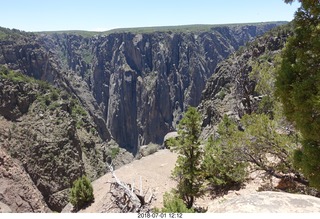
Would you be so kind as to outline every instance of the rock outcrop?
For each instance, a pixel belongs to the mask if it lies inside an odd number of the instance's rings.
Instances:
[[[55,89],[47,84],[43,84],[27,77],[2,69],[0,81],[0,109],[0,149],[2,153],[0,160],[1,175],[0,184],[0,201],[8,205],[13,212],[42,212],[49,208],[55,211],[60,211],[68,202],[68,192],[74,180],[84,174],[88,175],[91,179],[95,179],[106,172],[104,161],[108,155],[106,150],[108,145],[99,138],[95,127],[86,113],[74,99],[66,93]]]
[[[210,207],[209,211],[215,213],[320,213],[320,199],[312,196],[298,194],[294,194],[279,192],[263,191],[265,192],[257,192],[227,200],[223,202],[219,203],[214,206]]]
[[[50,212],[50,211],[43,199],[42,195],[37,188],[33,183],[30,177],[26,171],[22,168],[20,163],[14,160],[4,149],[0,147],[0,213],[21,212]]]
[[[190,105],[195,106],[199,104],[202,90],[205,86],[206,81],[213,73],[218,63],[247,42],[282,23],[274,23],[216,26],[203,31],[183,29],[152,32],[134,31],[129,32],[123,31],[116,32],[106,35],[87,37],[81,35],[64,33],[60,34],[23,34],[0,41],[0,64],[4,64],[11,68],[38,79],[45,80],[76,95],[87,110],[97,126],[98,133],[103,140],[109,140],[113,137],[119,145],[135,155],[140,146],[151,142],[161,144],[166,133],[175,129],[177,123],[186,107]]]

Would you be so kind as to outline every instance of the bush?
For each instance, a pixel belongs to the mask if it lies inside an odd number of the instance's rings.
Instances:
[[[77,209],[79,209],[83,207],[94,200],[93,189],[93,188],[90,181],[86,176],[82,176],[81,178],[77,179],[74,183],[70,193],[70,201],[73,206]]]
[[[191,207],[191,209],[188,209],[184,203],[185,202],[176,195],[177,194],[172,193],[168,193],[166,192],[163,197],[163,200],[164,206],[160,211],[164,213],[194,213],[194,211]]]
[[[109,156],[111,156],[112,161],[114,159],[115,159],[120,152],[120,148],[118,147],[115,147],[111,148],[111,153],[110,151]]]
[[[245,180],[247,176],[247,172],[246,170],[247,166],[247,162],[243,162],[239,156],[236,145],[233,145],[226,136],[222,136],[221,138],[214,141],[212,137],[210,137],[206,146],[205,147],[205,155],[203,164],[204,172],[205,176],[209,183],[209,184],[215,192],[221,192],[226,191],[234,187],[240,186]]]
[[[50,97],[52,101],[57,101],[59,98],[59,94],[57,90],[53,89],[51,92]]]

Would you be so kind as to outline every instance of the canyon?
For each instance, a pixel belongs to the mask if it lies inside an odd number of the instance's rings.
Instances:
[[[92,181],[106,173],[106,163],[116,154],[122,155],[114,162],[118,167],[130,163],[137,156],[142,145],[155,144],[162,145],[164,136],[169,132],[175,131],[180,119],[188,106],[200,106],[204,113],[204,126],[213,124],[211,105],[218,106],[216,95],[225,84],[219,84],[224,76],[219,69],[229,68],[227,63],[216,69],[218,64],[250,41],[285,22],[272,22],[268,23],[178,27],[151,31],[147,27],[129,30],[117,30],[99,34],[80,31],[31,33],[15,30],[0,28],[0,65],[2,65],[0,83],[0,126],[3,127],[0,132],[0,163],[5,172],[1,172],[1,187],[0,202],[15,212],[36,212],[61,211],[68,201],[68,191],[75,179],[85,173]],[[238,102],[243,96],[233,93],[225,97],[234,96]],[[18,180],[12,177],[11,169],[17,174]],[[219,114],[223,114],[230,109],[225,108]],[[10,190],[21,196],[8,194]],[[29,193],[24,194],[27,185]],[[234,81],[230,76],[228,83]],[[216,89],[212,91],[210,84]],[[230,105],[234,106],[235,99]]]

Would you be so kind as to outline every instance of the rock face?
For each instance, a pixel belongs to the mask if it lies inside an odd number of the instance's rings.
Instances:
[[[266,62],[272,67],[275,55],[279,54],[284,46],[287,39],[290,34],[289,27],[286,27],[275,30],[267,35],[262,36],[258,38],[252,43],[233,54],[227,59],[220,63],[215,70],[214,74],[208,80],[205,88],[202,93],[202,98],[198,107],[203,117],[203,130],[202,134],[204,138],[213,133],[215,127],[224,115],[228,115],[237,119],[241,118],[245,114],[250,114],[257,110],[258,104],[262,97],[255,91],[257,80],[255,77],[250,76],[251,72],[253,71],[254,65]]]
[[[82,111],[76,100],[72,98],[66,93],[56,90],[48,85],[44,85],[32,80],[28,82],[26,77],[16,74],[9,79],[4,76],[11,74],[8,70],[6,74],[1,71],[0,86],[0,101],[1,105],[0,116],[0,201],[8,205],[13,212],[42,212],[48,209],[59,211],[68,203],[68,192],[74,180],[86,173],[92,180],[106,172],[104,158],[108,156],[105,150],[107,143],[103,143],[97,134],[95,127],[86,113]]]
[[[251,194],[228,200],[224,202],[218,204],[210,209],[210,212],[219,213],[320,213],[320,199],[312,196],[297,194],[293,194],[281,192],[276,192],[267,191],[263,192],[256,192]]]
[[[163,140],[163,136],[170,131],[174,130],[177,123],[180,119],[182,113],[188,105],[195,106],[199,104],[202,90],[205,86],[206,81],[212,74],[218,63],[247,42],[282,23],[264,23],[262,24],[223,26],[216,26],[203,31],[186,30],[154,32],[121,32],[89,37],[72,34],[22,34],[0,41],[0,64],[6,64],[9,68],[19,70],[25,74],[40,79],[45,80],[74,94],[80,99],[81,103],[88,111],[96,125],[100,136],[104,140],[109,140],[113,137],[120,146],[135,154],[140,146],[151,142],[160,144]]]
[[[43,199],[41,194],[33,183],[29,176],[21,166],[4,150],[0,146],[0,208],[0,212],[6,213],[15,212],[48,212],[50,211]]]

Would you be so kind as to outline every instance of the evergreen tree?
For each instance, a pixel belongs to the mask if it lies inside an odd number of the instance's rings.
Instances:
[[[200,146],[199,135],[200,137],[201,127],[200,122],[201,120],[200,115],[194,107],[189,107],[183,118],[180,122],[178,127],[178,131],[179,137],[173,144],[171,148],[179,154],[174,171],[173,172],[173,177],[177,179],[178,183],[177,188],[177,193],[184,202],[189,209],[191,208],[196,198],[202,195],[203,193],[202,187],[204,180],[201,167],[201,163],[203,159],[203,152]]]
[[[267,114],[258,114],[254,113],[250,115],[244,115],[241,119],[241,125],[244,130],[241,134],[237,136],[238,142],[243,145],[241,150],[243,155],[247,161],[255,165],[256,169],[264,170],[267,173],[273,176],[281,178],[283,175],[290,174],[299,174],[293,169],[291,153],[297,147],[296,142],[297,135],[287,134],[285,129],[279,123],[277,116],[277,114],[275,119],[271,120]]]
[[[276,92],[283,105],[284,112],[287,118],[294,123],[296,127],[301,133],[304,140],[302,149],[295,153],[295,164],[297,168],[301,169],[305,176],[309,178],[310,184],[320,190],[320,134],[320,47],[320,2],[313,0],[300,0],[301,6],[295,14],[294,22],[294,35],[290,38],[282,55],[282,62],[277,74],[276,83]],[[284,0],[290,4],[293,0]]]
[[[236,123],[226,116],[225,115],[218,127],[218,136],[215,140],[211,135],[205,147],[204,160],[203,162],[204,172],[206,178],[213,189],[218,191],[222,190],[229,189],[234,186],[239,186],[243,182],[244,182],[247,175],[246,169],[248,165],[247,162],[244,162],[244,158],[240,155],[239,145],[234,141],[239,134],[243,134],[238,130]]]

